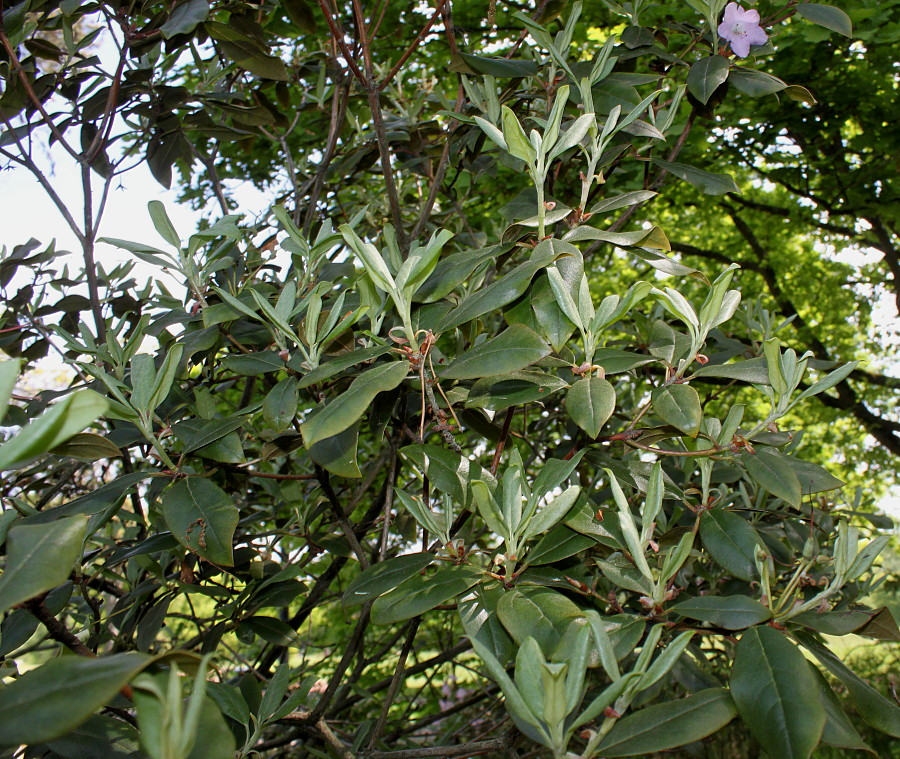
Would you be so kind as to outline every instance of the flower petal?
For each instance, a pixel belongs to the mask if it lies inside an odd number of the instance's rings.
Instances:
[[[723,20],[726,24],[732,25],[738,21],[742,11],[739,5],[734,2],[730,2],[725,8]]]

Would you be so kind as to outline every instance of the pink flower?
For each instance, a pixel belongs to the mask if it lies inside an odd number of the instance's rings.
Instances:
[[[718,29],[719,36],[730,42],[732,49],[737,56],[743,58],[748,57],[751,45],[764,45],[768,39],[768,35],[759,23],[760,19],[758,11],[754,10],[743,10],[736,2],[730,2],[725,8],[723,20]]]

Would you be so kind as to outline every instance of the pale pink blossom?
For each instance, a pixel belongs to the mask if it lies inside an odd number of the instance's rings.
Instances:
[[[734,2],[730,2],[725,9],[722,23],[718,27],[718,36],[730,42],[733,52],[739,57],[743,58],[748,57],[751,45],[764,45],[768,39],[768,35],[760,25],[760,18],[757,10],[745,10]]]

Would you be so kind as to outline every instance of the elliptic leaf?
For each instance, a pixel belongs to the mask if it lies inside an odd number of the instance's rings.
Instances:
[[[41,743],[60,737],[75,728],[110,701],[122,687],[146,665],[149,657],[138,653],[123,653],[99,658],[89,658],[70,656],[54,659],[40,667],[28,672],[0,690],[0,745],[7,746]]]
[[[604,757],[644,756],[698,741],[727,725],[736,716],[736,710],[728,691],[723,688],[710,688],[678,700],[651,706],[629,715],[618,722],[597,748]]]
[[[651,395],[653,410],[663,421],[691,437],[696,437],[699,432],[702,419],[702,412],[699,395],[696,390],[688,385],[678,384],[655,388]]]
[[[162,497],[162,513],[174,536],[190,550],[214,564],[225,566],[233,566],[232,540],[239,517],[239,510],[229,495],[208,479],[201,477],[186,477],[168,487]]]
[[[409,364],[403,361],[385,363],[367,370],[354,379],[346,391],[315,411],[301,427],[305,447],[309,448],[317,442],[336,435],[349,427],[361,417],[370,406],[376,395],[394,389],[402,382],[409,372]]]
[[[696,61],[691,67],[686,80],[688,90],[700,102],[705,105],[715,90],[727,80],[729,73],[729,61],[722,56],[714,55]]]
[[[353,607],[374,599],[392,590],[409,578],[423,570],[434,560],[434,554],[426,552],[395,557],[372,565],[355,578],[349,585],[342,598],[342,606]]]
[[[450,379],[471,379],[504,374],[517,371],[538,361],[550,354],[550,346],[535,332],[522,324],[516,324],[507,329],[499,335],[461,354],[442,373],[442,377]]]
[[[785,456],[763,449],[759,449],[753,454],[746,453],[741,456],[743,464],[754,481],[771,494],[798,508],[800,507],[802,499],[802,485],[794,469]]]
[[[768,755],[782,759],[808,759],[819,742],[825,723],[825,711],[818,694],[818,685],[805,657],[783,634],[768,626],[750,628],[743,635],[737,647],[730,683],[732,697],[743,720]]]
[[[69,577],[75,563],[80,558],[88,517],[78,515],[62,518],[48,524],[22,525],[13,527],[10,531],[7,540],[6,570],[0,579],[0,612],[10,608],[63,584]]]
[[[375,624],[389,624],[413,617],[449,601],[467,590],[478,582],[482,576],[481,572],[465,566],[444,566],[431,575],[424,576],[417,573],[394,589],[376,600],[372,608],[372,619]]]
[[[756,548],[761,542],[756,530],[743,518],[732,512],[717,509],[704,513],[701,519],[699,532],[704,548],[720,566],[736,577],[749,582],[755,578],[757,573],[755,559]]]
[[[609,419],[615,408],[616,398],[615,389],[607,380],[597,377],[586,377],[575,382],[568,391],[566,396],[565,405],[570,418],[593,439],[598,436],[603,426]]]
[[[708,622],[720,627],[731,630],[743,629],[766,621],[772,617],[771,610],[751,598],[744,596],[700,596],[680,602],[668,610],[693,619]]]

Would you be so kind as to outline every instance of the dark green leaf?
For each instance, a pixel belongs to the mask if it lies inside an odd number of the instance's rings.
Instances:
[[[208,479],[201,477],[186,477],[170,485],[162,495],[162,513],[174,536],[190,550],[214,564],[233,567],[232,541],[239,517],[239,510],[229,495]]]
[[[539,335],[523,325],[517,324],[507,329],[499,335],[482,343],[458,356],[441,374],[442,378],[455,379],[472,379],[509,373],[525,368],[551,353],[550,347]]]
[[[61,585],[68,579],[75,563],[80,557],[88,519],[83,516],[70,516],[45,524],[38,525],[20,524],[10,530],[7,540],[6,568],[0,580],[0,612]]]
[[[821,699],[826,715],[826,719],[822,737],[823,742],[836,747],[864,750],[874,753],[865,743],[843,709],[838,698],[817,668],[809,664],[818,685]]]
[[[0,745],[11,746],[46,742],[64,735],[86,720],[111,700],[123,686],[147,664],[148,656],[136,653],[123,653],[94,659],[72,656],[58,658],[28,672],[0,690]]]
[[[409,371],[409,364],[405,361],[383,363],[367,370],[354,379],[346,391],[315,411],[301,427],[304,443],[308,449],[317,442],[336,435],[351,426],[366,412],[377,394],[395,389],[405,378]]]
[[[550,564],[578,553],[592,546],[596,545],[596,541],[563,525],[558,525],[543,537],[531,550],[526,557],[526,564],[533,565]]]
[[[715,90],[727,80],[729,75],[729,60],[719,55],[713,55],[699,60],[692,64],[686,80],[688,89],[696,99],[705,105]]]
[[[797,475],[785,456],[760,447],[755,454],[745,453],[741,455],[741,460],[749,474],[758,485],[771,494],[798,508],[802,501],[802,487]]]
[[[54,448],[49,452],[55,455],[71,457],[86,462],[93,462],[101,459],[122,457],[122,451],[105,437],[94,433],[78,433],[62,444]]]
[[[749,582],[754,580],[757,574],[755,559],[756,548],[761,542],[756,530],[743,518],[734,513],[720,509],[705,512],[701,517],[699,533],[705,549],[720,566],[736,577]]]
[[[490,311],[501,308],[514,300],[524,293],[536,273],[547,266],[556,255],[550,252],[543,255],[538,255],[530,261],[521,264],[486,287],[475,292],[463,299],[461,303],[446,316],[437,331],[443,332],[476,318]]]
[[[512,657],[514,650],[513,642],[500,621],[496,611],[497,603],[504,593],[496,582],[488,585],[480,583],[459,599],[458,608],[460,619],[467,636],[472,640],[484,645],[497,659],[501,664],[505,664]]]
[[[160,27],[160,31],[166,40],[180,34],[185,34],[193,32],[197,25],[208,18],[210,8],[208,0],[187,0],[176,7],[166,22]]]
[[[315,33],[317,28],[316,19],[308,3],[304,0],[283,0],[283,4],[286,12],[292,23],[301,31],[307,34],[311,34]]]
[[[500,78],[523,77],[533,76],[537,73],[537,64],[533,61],[529,60],[498,58],[491,58],[462,53],[458,55],[462,62],[455,62],[451,67],[451,71],[459,71],[463,73],[470,73],[484,74]]]
[[[385,595],[380,596],[372,606],[372,619],[375,624],[389,624],[416,616],[437,606],[448,602],[475,585],[482,578],[482,573],[472,567],[451,565],[439,568],[435,573],[428,575],[416,574]]]
[[[853,36],[852,22],[849,16],[842,9],[829,5],[806,3],[800,3],[796,8],[798,15],[818,25],[843,35],[849,38]]]
[[[607,380],[597,377],[586,377],[577,381],[571,386],[566,395],[565,404],[566,410],[570,418],[592,439],[597,437],[615,409],[616,399],[615,389]]]
[[[652,158],[654,163],[679,178],[701,189],[705,194],[718,195],[730,192],[741,192],[730,174],[720,174],[708,172],[689,165],[668,162],[657,158]]]
[[[336,357],[318,366],[300,379],[298,385],[301,390],[330,378],[351,367],[381,356],[388,352],[390,348],[386,346],[374,346],[369,348],[354,350]]]
[[[787,87],[786,83],[779,78],[763,72],[736,67],[731,70],[729,79],[730,83],[741,92],[752,97],[758,97],[782,91]]]
[[[827,470],[817,464],[805,461],[786,455],[783,459],[794,472],[800,482],[802,495],[806,495],[833,490],[843,487],[846,483],[830,474]]]
[[[604,757],[644,756],[697,741],[719,730],[730,722],[736,714],[735,706],[727,690],[723,688],[710,688],[681,699],[651,706],[629,715],[617,722],[598,748]]]
[[[347,607],[357,606],[374,599],[392,590],[409,578],[425,569],[434,559],[434,554],[425,552],[391,558],[374,564],[357,576],[348,586],[342,598],[342,606]]]
[[[767,625],[745,630],[737,647],[730,682],[731,693],[739,713],[752,734],[769,755],[781,759],[808,759],[821,738],[825,722],[825,711],[818,696],[818,686],[804,656],[788,639],[786,635]]]
[[[823,644],[807,633],[799,632],[795,635],[803,646],[813,654],[826,669],[844,684],[862,719],[873,727],[894,737],[900,738],[900,708],[882,695],[854,673],[827,648]]]
[[[731,630],[743,629],[766,621],[772,617],[771,610],[751,598],[744,596],[699,596],[678,603],[668,610],[693,619],[709,622],[719,627]]]
[[[702,419],[702,412],[699,395],[695,389],[688,385],[680,384],[659,386],[651,392],[651,398],[653,410],[663,421],[691,437],[696,437],[699,432]]]
[[[354,478],[360,478],[361,474],[357,459],[359,430],[360,424],[356,423],[336,435],[316,442],[308,451],[311,459],[329,472],[341,477]]]
[[[267,394],[262,407],[263,415],[269,426],[277,432],[281,432],[288,428],[296,415],[299,398],[299,391],[296,377],[288,377],[280,382]]]

